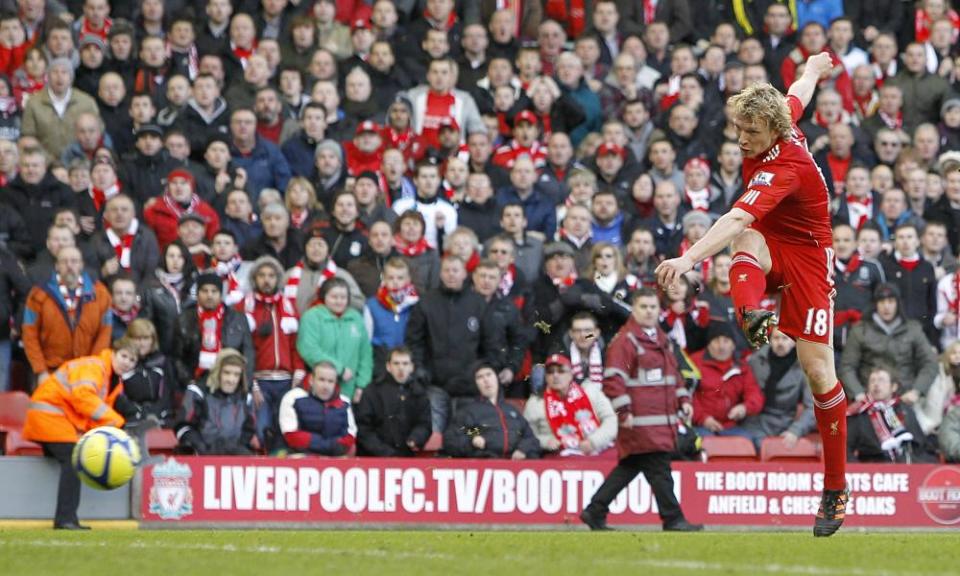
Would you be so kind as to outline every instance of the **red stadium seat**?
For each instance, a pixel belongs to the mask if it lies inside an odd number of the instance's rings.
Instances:
[[[780,437],[769,437],[764,439],[761,445],[761,458],[762,462],[777,461],[810,462],[819,462],[821,459],[821,444],[806,437],[799,438],[797,444],[792,448],[788,448]]]
[[[757,455],[755,447],[752,441],[746,438],[737,436],[706,436],[702,438],[702,449],[708,456],[708,461],[756,461]]]
[[[19,430],[23,427],[29,403],[29,396],[23,392],[18,391],[0,393],[0,432],[8,432],[14,430]]]
[[[19,430],[10,430],[6,432],[5,445],[5,454],[8,456],[43,456],[42,448],[39,445],[24,439]]]
[[[148,449],[151,455],[173,455],[178,444],[177,439],[173,431],[169,429],[157,428],[146,431],[146,441]]]

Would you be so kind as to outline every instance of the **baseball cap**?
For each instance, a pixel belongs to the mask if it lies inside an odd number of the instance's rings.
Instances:
[[[572,258],[575,257],[575,252],[572,246],[564,242],[553,242],[546,245],[544,249],[544,261],[548,260],[556,256],[568,256]]]
[[[359,135],[365,132],[371,132],[380,133],[380,127],[375,121],[367,120],[359,123],[354,134]]]
[[[358,30],[363,29],[370,29],[370,23],[368,19],[356,19],[351,22],[351,33]]]
[[[596,156],[598,157],[608,155],[616,155],[623,158],[624,154],[623,148],[616,144],[608,142],[603,142],[597,149]]]
[[[535,125],[537,124],[537,118],[535,114],[529,110],[522,110],[514,116],[513,122],[515,126],[521,122],[528,122]]]
[[[163,137],[163,129],[159,125],[153,124],[145,124],[136,129],[135,135],[138,139],[142,135],[151,134],[161,138]]]
[[[552,365],[560,365],[568,367],[572,367],[571,361],[566,355],[560,354],[553,354],[548,356],[543,365],[548,368]]]
[[[206,222],[201,215],[195,212],[188,212],[180,216],[178,220],[178,226],[183,224],[187,222],[196,222],[200,224],[205,226]]]

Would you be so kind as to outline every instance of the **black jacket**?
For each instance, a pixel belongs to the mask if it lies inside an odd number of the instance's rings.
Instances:
[[[24,271],[20,266],[15,256],[5,249],[0,248],[0,341],[10,339],[10,325],[20,325],[19,318],[22,314],[22,309],[27,296],[32,287]]]
[[[191,98],[184,110],[178,115],[177,126],[187,137],[190,143],[192,156],[197,159],[202,159],[208,142],[215,135],[225,136],[229,133],[229,110],[226,102],[222,97],[217,100],[213,113],[209,115],[201,111]]]
[[[130,265],[129,273],[139,287],[144,279],[150,277],[159,264],[160,252],[156,237],[153,231],[141,222],[131,246]],[[96,232],[91,241],[97,256],[96,264],[99,269],[112,258],[116,258],[116,253],[107,236],[105,231]]]
[[[182,163],[170,157],[165,150],[162,150],[154,156],[146,156],[137,151],[132,158],[126,161],[124,165],[125,178],[129,184],[128,192],[140,207],[145,207],[149,200],[160,196],[164,193],[168,174],[175,168],[182,167]]]
[[[156,351],[141,359],[131,374],[123,379],[124,393],[117,398],[117,410],[128,419],[140,419],[151,414],[157,417],[165,427],[172,427],[175,414],[175,394],[182,391],[177,378],[176,370],[172,361],[160,352]]]
[[[921,258],[915,269],[911,272],[902,267],[892,256],[883,254],[879,259],[887,282],[895,284],[899,290],[903,306],[902,313],[906,318],[920,321],[924,331],[931,343],[937,343],[937,331],[933,324],[933,318],[937,310],[937,282],[933,265]]]
[[[444,452],[455,457],[480,458],[511,458],[513,452],[518,450],[525,454],[527,458],[540,458],[540,445],[529,424],[514,405],[506,403],[501,397],[496,405],[481,397],[476,397],[471,401],[461,403],[444,434]],[[473,436],[483,436],[486,445],[482,450],[475,448],[472,443]]]
[[[10,251],[15,256],[24,261],[30,261],[36,256],[29,234],[21,216],[16,210],[0,210],[0,247]]]
[[[509,368],[516,375],[522,366],[526,349],[533,336],[532,332],[522,320],[521,314],[514,302],[508,297],[493,296],[495,297],[488,303],[481,324],[484,332],[483,343],[483,356],[499,370]]]
[[[253,261],[263,256],[270,256],[277,259],[283,266],[284,270],[291,268],[299,262],[303,255],[303,240],[300,231],[291,226],[287,232],[287,241],[282,251],[278,253],[270,243],[265,235],[261,235],[248,243],[241,248],[241,255],[244,260]]]
[[[38,253],[44,249],[48,228],[53,222],[55,212],[61,208],[67,207],[71,208],[75,207],[74,193],[65,185],[58,181],[51,172],[47,172],[38,184],[27,184],[19,175],[4,189],[0,190],[0,203],[5,204],[19,213],[27,232],[27,238],[33,253]]]
[[[467,200],[460,203],[457,208],[458,214],[458,225],[467,227],[475,232],[480,242],[484,243],[490,238],[500,232],[499,218],[500,212],[495,197],[491,196],[486,203],[480,204]]]
[[[367,238],[365,229],[363,229],[362,223],[358,222],[352,231],[347,232],[341,230],[333,224],[324,230],[324,235],[330,248],[330,254],[337,266],[345,268],[350,260],[363,254],[367,249]]]
[[[923,462],[932,463],[937,461],[927,449],[925,437],[918,423],[913,409],[900,403],[893,408],[906,430],[913,435],[913,441],[903,443],[904,450],[898,453],[894,452],[884,452],[882,448],[868,413],[855,413],[847,417],[847,425],[848,431],[847,440],[848,460],[858,462],[867,462],[888,463],[893,462],[906,463],[906,451],[910,453],[910,462]]]
[[[153,323],[157,330],[160,351],[170,357],[174,352],[174,344],[177,333],[177,322],[181,309],[195,300],[195,285],[193,279],[189,280],[181,291],[181,302],[179,306],[173,295],[160,283],[155,274],[151,274],[145,281],[141,289],[141,297],[142,305],[145,311],[143,317],[150,319]]]
[[[579,311],[589,311],[597,317],[602,333],[616,332],[629,315],[629,311],[614,302],[611,296],[603,292],[593,283],[579,278],[561,293],[547,275],[543,275],[534,283],[532,312],[529,321],[536,330],[535,340],[531,349],[534,362],[540,362],[553,351],[562,346],[562,340],[569,330],[572,317]]]
[[[382,457],[413,456],[412,452],[406,443],[411,440],[420,448],[425,445],[431,433],[431,414],[429,400],[423,387],[413,376],[405,384],[398,384],[391,375],[387,374],[382,378],[367,387],[356,409],[356,419],[358,430],[358,443],[361,454]]]
[[[411,349],[415,366],[424,371],[428,375],[430,383],[447,391],[451,396],[466,397],[476,395],[476,389],[471,371],[472,365],[481,357],[482,339],[481,323],[487,303],[477,294],[467,289],[455,292],[442,287],[425,294],[413,308],[406,329],[406,343]]]
[[[872,297],[875,287],[884,281],[883,270],[876,261],[859,261],[850,266],[850,262],[843,264],[843,271],[839,266],[835,266],[834,283],[836,294],[834,308],[835,312],[842,312],[852,310],[856,310],[866,315],[872,307]],[[846,339],[847,333],[852,324],[848,323],[840,325],[835,322],[834,335],[834,348],[837,353],[841,352]]]
[[[129,115],[129,100],[126,98],[116,106],[111,106],[98,99],[97,102],[98,109],[105,126],[105,130],[110,137],[114,145],[114,150],[120,152],[133,149],[135,141],[133,133],[133,127],[132,120]]]
[[[960,242],[960,210],[953,208],[948,197],[945,193],[940,199],[924,211],[923,218],[926,221],[937,221],[942,223],[946,226],[948,242],[948,246],[957,247]]]
[[[381,275],[386,261],[397,254],[394,252],[387,256],[382,256],[369,250],[358,258],[351,259],[346,268],[356,282],[361,291],[365,297],[374,297],[381,283]]]
[[[176,362],[179,380],[185,383],[197,381],[195,374],[198,365],[201,348],[201,330],[197,308],[197,304],[192,303],[182,311],[177,320],[177,329],[172,356]],[[221,329],[221,348],[232,348],[244,355],[247,363],[247,389],[252,389],[252,377],[255,365],[255,354],[248,322],[244,314],[226,306]]]

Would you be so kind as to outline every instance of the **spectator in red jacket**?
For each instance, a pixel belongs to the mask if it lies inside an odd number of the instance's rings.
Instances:
[[[733,327],[728,322],[712,321],[708,327],[707,348],[692,355],[691,359],[701,373],[701,380],[693,395],[693,421],[700,435],[738,436],[751,437],[738,425],[746,416],[760,414],[764,404],[764,398],[749,365],[734,357],[735,345]]]
[[[368,120],[357,125],[355,135],[352,141],[344,143],[344,149],[348,171],[350,175],[355,176],[367,171],[375,172],[379,170],[382,161],[381,134],[381,128],[376,122]]]
[[[168,173],[166,193],[148,204],[144,212],[145,221],[155,232],[161,250],[177,238],[179,220],[186,214],[197,214],[205,221],[205,236],[209,241],[220,227],[219,218],[215,210],[195,193],[195,179],[189,171],[183,168],[178,168]]]
[[[296,348],[296,336],[299,325],[298,313],[292,300],[284,298],[280,284],[284,271],[281,263],[271,256],[262,256],[256,260],[250,272],[250,283],[255,289],[246,295],[240,305],[245,314],[251,331],[255,355],[253,397],[256,412],[257,434],[262,446],[269,452],[284,447],[280,436],[277,417],[281,399],[292,386],[299,386],[306,374],[303,362]]]

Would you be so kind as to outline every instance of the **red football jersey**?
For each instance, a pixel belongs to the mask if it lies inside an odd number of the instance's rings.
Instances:
[[[805,137],[796,124],[804,111],[800,100],[793,96],[786,96],[794,124],[792,136],[779,140],[766,152],[754,158],[745,158],[743,165],[744,192],[734,206],[747,212],[757,218],[751,227],[763,234],[765,238],[785,244],[806,245],[824,247],[832,247],[832,235],[829,192],[823,174],[808,150]]]

